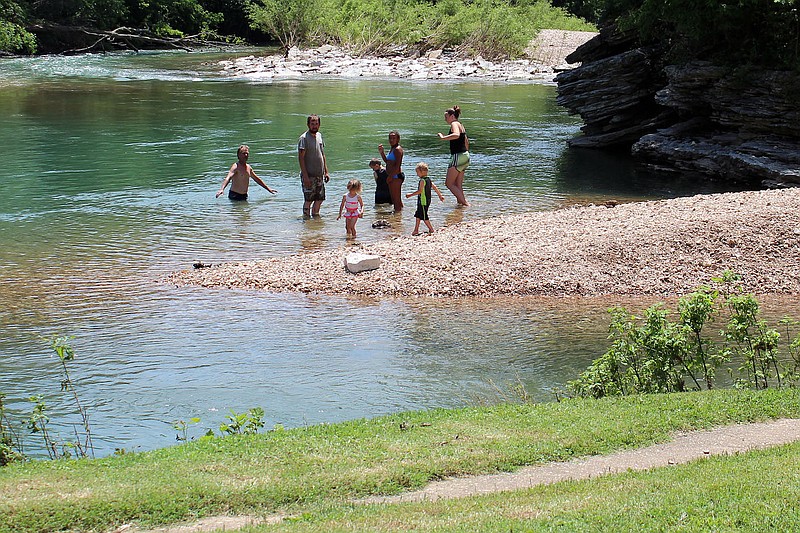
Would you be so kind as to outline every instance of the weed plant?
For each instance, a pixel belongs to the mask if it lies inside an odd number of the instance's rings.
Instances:
[[[726,365],[737,388],[766,389],[772,387],[797,386],[800,378],[800,335],[796,334],[798,321],[785,317],[773,328],[761,317],[759,304],[755,296],[741,291],[740,276],[727,270],[719,277],[712,280],[713,286],[704,286],[678,300],[677,321],[671,321],[669,312],[660,303],[649,307],[641,318],[622,308],[609,309],[612,316],[610,328],[611,347],[575,380],[568,384],[570,391],[577,395],[598,398],[606,396],[651,393],[679,392],[714,388],[716,372]],[[716,339],[708,333],[715,319],[728,320]],[[785,345],[783,355],[780,351],[782,337]]]

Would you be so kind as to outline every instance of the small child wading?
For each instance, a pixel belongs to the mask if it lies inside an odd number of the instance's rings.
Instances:
[[[341,218],[344,210],[345,225],[348,238],[356,238],[356,223],[359,218],[363,216],[363,200],[360,194],[362,190],[362,185],[360,181],[356,179],[352,179],[347,184],[348,193],[343,195],[339,210],[339,214],[337,220]]]
[[[431,194],[432,190],[436,192],[441,202],[444,201],[444,197],[436,185],[431,180],[428,176],[428,164],[421,162],[416,165],[415,169],[416,173],[419,178],[419,185],[417,191],[406,195],[407,198],[417,195],[417,208],[415,214],[416,223],[412,235],[419,235],[420,222],[424,222],[428,229],[428,233],[433,233],[434,229],[428,217],[428,211],[430,204],[432,195]]]

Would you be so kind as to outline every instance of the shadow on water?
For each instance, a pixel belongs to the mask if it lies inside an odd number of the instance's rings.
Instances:
[[[625,202],[679,197],[695,195],[728,192],[736,192],[754,189],[743,184],[727,183],[711,180],[702,176],[650,171],[644,169],[628,154],[581,148],[566,148],[557,160],[554,187],[573,203],[588,203],[596,201],[616,200]]]

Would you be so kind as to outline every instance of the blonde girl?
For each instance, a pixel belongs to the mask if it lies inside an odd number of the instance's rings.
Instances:
[[[359,218],[363,217],[363,200],[361,196],[362,184],[358,179],[350,179],[347,184],[348,193],[343,195],[339,210],[337,221],[342,217],[344,210],[345,225],[348,238],[356,238],[356,223]]]

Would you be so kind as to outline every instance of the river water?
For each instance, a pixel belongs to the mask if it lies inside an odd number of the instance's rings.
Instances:
[[[671,197],[722,189],[692,180],[637,173],[625,158],[566,149],[565,141],[579,132],[580,122],[555,105],[555,87],[541,84],[455,81],[292,79],[262,83],[221,78],[216,61],[232,54],[149,53],[0,60],[0,185],[0,390],[15,422],[31,411],[28,396],[43,395],[50,406],[52,431],[68,441],[76,415],[59,387],[59,368],[46,340],[55,335],[71,335],[77,358],[70,366],[79,396],[88,408],[97,453],[150,449],[175,443],[172,421],[200,418],[190,435],[217,428],[229,412],[263,407],[268,428],[280,423],[288,427],[373,416],[405,410],[460,406],[493,400],[520,382],[535,399],[544,400],[604,351],[608,306],[618,301],[517,299],[456,301],[422,299],[369,301],[338,297],[175,288],[164,282],[165,275],[199,260],[211,263],[256,259],[346,244],[343,223],[333,220],[348,178],[364,179],[366,201],[374,192],[367,163],[392,128],[400,131],[409,173],[417,161],[429,162],[433,179],[443,186],[447,147],[435,135],[447,129],[442,110],[460,104],[473,155],[464,188],[474,207],[458,210],[452,197],[431,209],[434,226],[506,214],[552,209],[564,204]],[[332,179],[321,220],[303,220],[295,148],[309,112],[321,115]],[[250,144],[253,169],[279,194],[273,196],[253,184],[249,203],[213,198],[241,143]],[[359,225],[359,241],[368,242],[413,229],[413,208],[398,217],[367,203],[366,217]],[[373,230],[369,224],[380,217],[392,220],[392,230]]]

